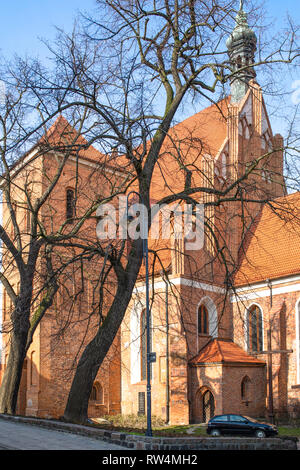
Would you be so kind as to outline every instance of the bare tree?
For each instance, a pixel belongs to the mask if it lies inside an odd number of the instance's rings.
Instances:
[[[210,159],[202,159],[203,154],[214,150],[206,148],[205,139],[183,136],[184,129],[177,135],[171,128],[176,122],[176,116],[182,105],[197,101],[214,103],[220,120],[227,124],[230,108],[224,96],[224,86],[239,74],[251,72],[258,66],[270,66],[276,63],[289,63],[299,57],[294,33],[284,44],[263,56],[261,50],[257,63],[233,67],[222,39],[232,31],[236,2],[227,0],[200,2],[190,1],[133,1],[99,0],[99,18],[85,18],[84,29],[76,28],[71,36],[60,34],[55,45],[50,47],[55,63],[55,72],[45,72],[35,63],[23,68],[27,72],[20,82],[34,96],[35,110],[42,124],[35,129],[42,129],[57,112],[67,114],[77,128],[76,137],[62,149],[63,158],[41,201],[46,201],[59,179],[69,155],[88,148],[92,142],[101,150],[101,175],[109,166],[124,174],[121,182],[111,184],[112,178],[104,178],[111,188],[104,197],[93,197],[84,213],[66,234],[63,226],[50,233],[33,217],[35,233],[33,248],[34,261],[38,259],[40,245],[50,246],[52,250],[73,249],[102,258],[100,277],[101,294],[104,299],[105,284],[113,275],[115,288],[113,298],[98,310],[97,330],[78,361],[65,412],[65,419],[83,423],[87,417],[88,402],[95,377],[121,325],[142,265],[143,255],[143,242],[140,238],[127,243],[119,239],[96,243],[91,236],[85,238],[80,230],[99,205],[115,199],[118,194],[126,194],[130,190],[138,191],[141,202],[149,214],[148,228],[151,224],[150,216],[154,185],[158,178],[165,180],[165,191],[159,190],[153,199],[160,204],[170,204],[177,201],[195,205],[200,201],[206,205],[206,225],[213,248],[208,258],[202,260],[202,267],[217,259],[228,287],[232,286],[232,276],[235,269],[237,246],[232,250],[229,230],[224,230],[224,219],[213,214],[211,208],[228,210],[228,219],[241,216],[246,231],[253,217],[243,210],[245,205],[258,205],[269,201],[270,195],[265,191],[256,191],[255,172],[261,172],[265,161],[283,149],[282,141],[258,155],[252,155],[249,149],[247,162],[240,168],[236,161],[228,163],[231,175],[222,182],[221,174],[216,185]],[[25,325],[21,343],[26,344],[29,327],[30,295],[26,301]],[[274,167],[275,183],[282,188],[283,183]],[[34,137],[34,129],[23,137],[22,142]],[[16,379],[10,386],[16,400]],[[32,206],[33,213],[42,206],[38,198],[36,206]],[[19,365],[24,359],[24,347],[20,356]],[[250,86],[257,90],[256,82],[252,80]],[[6,382],[10,381],[11,372],[7,372]],[[175,174],[168,178],[168,168]],[[23,331],[16,322],[16,331]],[[85,135],[87,140],[81,141],[81,134]],[[201,263],[194,271],[201,271]],[[29,285],[32,292],[32,274]],[[41,155],[48,149],[42,148]],[[5,407],[13,412],[14,408]]]
[[[99,169],[103,182],[107,177],[105,172],[101,170],[102,154],[94,149],[89,152],[90,143],[81,137],[82,128],[88,119],[88,113],[84,110],[82,116],[76,111],[68,117],[74,127],[60,115],[59,94],[52,93],[51,97],[37,85],[41,71],[39,63],[20,62],[6,68],[6,97],[1,106],[1,161],[2,175],[1,180],[3,219],[0,229],[0,236],[2,244],[2,267],[0,276],[4,291],[4,320],[2,329],[5,334],[7,360],[0,391],[0,411],[6,413],[15,413],[23,363],[37,327],[52,304],[59,287],[58,278],[71,263],[84,256],[85,247],[79,247],[63,257],[54,247],[57,242],[65,243],[77,234],[89,230],[88,225],[100,202],[126,186],[127,177],[122,172],[122,178],[113,168],[109,169],[109,187],[111,191],[97,191],[100,180],[96,175]],[[93,161],[84,184],[81,179],[78,162],[81,158]],[[68,180],[64,178],[66,167],[68,171]],[[82,198],[78,201],[78,190]],[[71,189],[64,190],[69,184]]]
[[[179,139],[168,131],[181,104],[192,96],[208,97],[211,102],[210,94],[223,93],[223,85],[233,77],[236,71],[231,69],[221,39],[225,31],[229,31],[234,9],[234,2],[154,2],[150,5],[146,2],[98,1],[99,6],[106,19],[105,23],[88,17],[84,37],[102,47],[102,64],[109,58],[105,68],[111,72],[110,83],[105,85],[106,96],[90,94],[84,89],[83,96],[91,101],[91,106],[113,133],[110,146],[116,148],[115,162],[126,161],[136,183],[132,188],[138,191],[141,201],[150,215],[151,189],[157,171],[164,175],[165,153],[177,164],[179,184],[162,198],[155,198],[156,202],[167,204],[180,200],[194,204],[200,199],[205,202],[207,208],[232,205],[233,214],[238,203],[258,204],[269,200],[268,195],[254,190],[250,194],[248,190],[256,186],[250,176],[258,171],[271,154],[282,149],[281,143],[252,159],[241,172],[237,169],[222,187],[213,187],[199,159],[195,158],[194,164],[183,157],[189,144],[182,143],[182,133]],[[142,239],[131,241],[131,248],[125,261],[121,250],[112,251],[108,257],[117,279],[116,293],[96,334],[84,351],[78,363],[65,412],[65,419],[81,422],[86,420],[88,401],[95,376],[123,320],[142,262]],[[231,286],[236,257],[229,251],[226,257],[223,242],[214,255],[224,267],[228,288]],[[278,59],[279,49],[265,58],[261,57],[257,65],[275,63]],[[218,242],[215,223],[208,214],[206,223],[213,239]],[[282,61],[291,62],[297,55],[292,41]],[[220,115],[224,117],[225,109],[217,105]],[[244,224],[248,227],[250,219],[245,216]],[[198,158],[201,144],[198,139]],[[283,181],[276,181],[282,187]]]

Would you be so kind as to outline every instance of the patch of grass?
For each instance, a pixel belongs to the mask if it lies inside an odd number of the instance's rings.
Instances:
[[[103,416],[110,424],[116,428],[129,428],[145,430],[147,427],[147,420],[146,416],[142,415],[143,416],[135,415],[116,415],[112,416]],[[152,415],[152,425],[153,429],[158,428],[164,426],[164,421],[160,418]]]
[[[279,436],[291,436],[300,437],[300,427],[288,426],[278,426],[278,432]]]
[[[173,426],[166,426],[157,428],[153,428],[156,433],[162,435],[167,435],[165,434],[172,435],[185,435],[187,434],[187,430],[191,428],[190,427],[189,425],[175,425]]]
[[[104,416],[103,418],[107,420],[107,423],[92,424],[95,426],[109,430],[127,433],[128,434],[144,435],[147,428],[147,421],[145,416],[131,415],[117,415],[113,416]],[[152,416],[152,426],[153,436],[170,437],[198,436],[206,436],[206,427],[201,426],[197,427],[188,425],[176,425],[166,426],[164,420],[155,416]],[[193,429],[194,433],[188,433],[188,429]]]
[[[195,436],[203,436],[208,437],[208,435],[206,431],[206,426],[199,426],[201,427],[196,427],[192,435]]]

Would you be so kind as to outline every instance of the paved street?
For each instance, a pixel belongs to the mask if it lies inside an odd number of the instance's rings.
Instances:
[[[100,440],[74,434],[41,428],[41,427],[32,425],[7,421],[0,419],[0,450],[8,449],[9,450],[94,450],[124,450],[124,447],[119,446],[105,442]]]

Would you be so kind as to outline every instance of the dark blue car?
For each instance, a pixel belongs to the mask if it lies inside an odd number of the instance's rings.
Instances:
[[[209,420],[207,427],[207,433],[212,436],[229,435],[253,436],[256,437],[261,438],[278,435],[277,427],[271,424],[259,422],[257,420],[244,416],[233,414],[227,414],[225,415],[220,415],[216,416]]]

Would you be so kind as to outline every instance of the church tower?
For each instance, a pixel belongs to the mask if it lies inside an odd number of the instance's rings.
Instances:
[[[232,69],[231,86],[231,103],[238,103],[245,95],[249,87],[250,80],[254,79],[256,75],[254,68],[252,66],[256,49],[257,38],[255,34],[248,24],[247,19],[247,15],[243,9],[243,0],[240,3],[240,9],[236,17],[236,25],[226,43]]]

